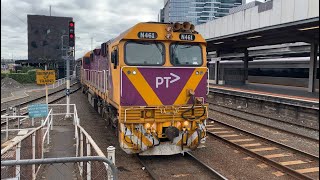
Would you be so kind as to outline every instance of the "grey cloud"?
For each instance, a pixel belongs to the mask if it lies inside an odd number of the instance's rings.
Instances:
[[[118,35],[140,21],[156,21],[159,11],[163,6],[163,0],[119,0],[115,1],[111,0],[71,0],[67,1],[63,0],[1,0],[2,11],[1,14],[1,57],[11,58],[11,52],[16,57],[24,56],[27,57],[27,14],[49,15],[49,5],[52,5],[52,16],[63,16],[72,17],[76,23],[76,36],[81,38],[76,40],[76,59],[81,56],[91,48],[91,37],[93,37],[93,47],[97,47],[102,43]]]

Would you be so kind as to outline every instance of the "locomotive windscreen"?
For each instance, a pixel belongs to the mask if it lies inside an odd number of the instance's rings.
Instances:
[[[84,58],[85,65],[86,64],[90,64],[90,58],[86,58],[88,57]]]

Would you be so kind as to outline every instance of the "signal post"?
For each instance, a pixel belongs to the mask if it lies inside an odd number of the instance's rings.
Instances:
[[[70,59],[74,57],[74,53],[70,54],[67,53],[67,57],[65,58],[66,62],[66,97],[67,107],[66,109],[67,113],[66,118],[70,118],[71,117],[70,112],[70,84],[71,80],[70,75]],[[69,37],[68,35],[69,41],[69,51],[74,52],[75,40],[75,33],[74,29],[75,23],[72,21],[70,21],[68,25],[69,29]]]

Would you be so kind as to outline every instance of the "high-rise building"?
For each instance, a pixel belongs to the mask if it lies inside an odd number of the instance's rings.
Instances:
[[[162,18],[166,22],[183,22],[187,21],[192,23],[196,25],[204,23],[229,14],[229,9],[236,7],[240,5],[245,4],[245,0],[164,0],[164,8],[160,12],[160,22]]]

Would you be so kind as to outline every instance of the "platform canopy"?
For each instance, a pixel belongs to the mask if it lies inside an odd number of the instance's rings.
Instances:
[[[275,0],[257,4],[253,2],[242,7],[238,7],[238,12],[229,15],[207,23],[199,25],[196,28],[204,37],[207,40],[208,46],[207,52],[215,51],[232,52],[240,52],[247,48],[252,47],[296,42],[319,43],[319,0]]]

